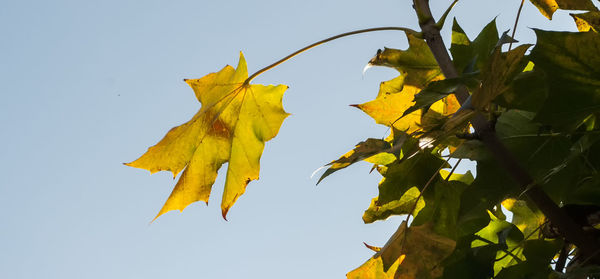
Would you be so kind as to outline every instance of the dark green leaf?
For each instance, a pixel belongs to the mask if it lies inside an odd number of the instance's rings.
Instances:
[[[522,45],[508,52],[504,53],[500,51],[500,48],[496,48],[485,66],[482,70],[482,86],[472,94],[472,105],[475,109],[484,110],[489,103],[498,96],[501,95],[510,88],[510,84],[517,74],[521,73],[529,61],[524,56],[527,49],[532,45]]]
[[[489,278],[493,276],[493,267],[498,249],[498,245],[489,245],[472,248],[471,244],[476,237],[472,235],[468,235],[458,240],[454,252],[443,262],[444,270],[443,278],[452,279],[458,278],[465,279],[474,279]]]
[[[546,82],[545,75],[540,71],[535,69],[532,71],[528,71],[518,74],[514,79],[510,87],[501,95],[496,98],[494,102],[506,108],[524,110],[532,112],[537,112],[541,107],[548,94],[548,86]]]
[[[557,129],[564,131],[571,131],[581,124],[583,120],[592,113],[600,111],[600,61],[600,34],[592,32],[584,32],[576,33],[535,30],[538,38],[538,43],[531,53],[531,57],[537,69],[543,70],[547,76],[547,81],[549,89],[549,94],[538,114],[536,119]]]
[[[409,158],[403,160],[399,162],[393,163],[385,167],[379,168],[380,173],[384,176],[383,180],[379,183],[379,195],[377,203],[378,206],[400,199],[408,189],[415,186],[420,187],[424,186],[430,178],[434,177],[433,184],[439,177],[438,170],[440,166],[447,165],[445,161],[434,155],[425,151],[422,151]]]
[[[453,59],[454,64],[460,74],[473,71],[469,66],[475,59],[475,69],[483,69],[489,58],[499,39],[495,20],[486,25],[474,41],[470,42],[466,34],[455,19],[453,24],[452,39],[452,43],[450,49]]]

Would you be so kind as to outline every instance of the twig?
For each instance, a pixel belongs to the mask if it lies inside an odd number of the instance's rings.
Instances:
[[[512,45],[513,43],[516,31],[516,30],[520,16],[522,9],[522,8],[524,4],[524,0],[522,0],[519,7],[512,33],[511,37],[513,40],[510,40],[509,46],[508,50],[510,51],[512,49]]]
[[[559,256],[556,263],[555,268],[554,270],[558,272],[562,272],[565,266],[567,259],[569,255],[570,247],[571,246],[569,242],[565,243],[561,249]]]

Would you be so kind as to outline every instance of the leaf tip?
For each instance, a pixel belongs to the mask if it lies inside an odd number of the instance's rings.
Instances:
[[[380,247],[373,246],[368,244],[365,242],[362,243],[367,247],[365,248],[367,248],[375,252],[377,252],[381,251],[382,248]]]
[[[222,216],[225,221],[228,221],[227,217],[228,209],[223,209],[222,212]]]

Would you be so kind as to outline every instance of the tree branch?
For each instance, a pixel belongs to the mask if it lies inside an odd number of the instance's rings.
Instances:
[[[493,128],[483,115],[478,114],[470,121],[483,142],[495,157],[498,162],[519,185],[525,193],[545,215],[550,221],[558,227],[568,241],[574,244],[586,255],[593,255],[600,247],[597,242],[583,231],[581,227],[552,201],[547,194],[536,185],[533,179],[504,145],[499,140]],[[419,24],[422,30],[422,34],[439,65],[445,78],[454,78],[458,77],[458,73],[454,65],[446,48],[430,9],[429,0],[413,0],[414,7],[419,18]],[[461,104],[470,96],[466,88],[463,86],[454,93]]]

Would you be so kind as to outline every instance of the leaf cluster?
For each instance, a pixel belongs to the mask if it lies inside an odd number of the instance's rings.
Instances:
[[[600,11],[588,0],[530,0],[549,20],[557,9],[586,11],[571,15],[580,32],[562,32],[535,30],[537,41],[535,45],[505,46],[515,41],[506,34],[500,35],[493,20],[471,41],[457,21],[453,22],[450,52],[458,77],[446,78],[422,33],[404,30],[410,47],[404,50],[387,48],[378,51],[368,65],[395,68],[399,76],[380,84],[379,92],[372,101],[354,105],[381,125],[389,127],[390,134],[385,138],[368,138],[329,164],[317,183],[336,172],[362,161],[369,163],[382,178],[378,186],[379,194],[372,198],[362,217],[365,223],[381,221],[395,215],[408,216],[382,248],[370,246],[377,253],[361,266],[347,274],[348,278],[559,278],[593,274],[600,263],[599,257],[578,257],[578,248],[565,240],[561,227],[551,223],[526,193],[507,173],[482,142],[471,123],[474,117],[483,115],[501,142],[516,159],[516,163],[532,176],[534,184],[558,204],[597,241],[600,233],[595,226],[599,224],[600,200],[600,37]],[[266,141],[275,137],[287,114],[281,104],[286,85],[270,86],[249,84],[259,72],[248,77],[245,60],[241,54],[238,68],[227,66],[220,71],[195,80],[186,80],[202,104],[200,111],[188,122],[170,130],[163,139],[138,159],[126,165],[154,171],[172,171],[174,176],[183,171],[171,195],[157,216],[201,200],[207,202],[219,168],[228,162],[222,205],[223,217],[245,190],[247,184],[259,177],[259,162]],[[470,160],[476,163],[476,172],[456,173],[457,164]],[[469,96],[462,104],[454,94],[465,89]],[[512,217],[507,219],[506,212],[510,210]]]

